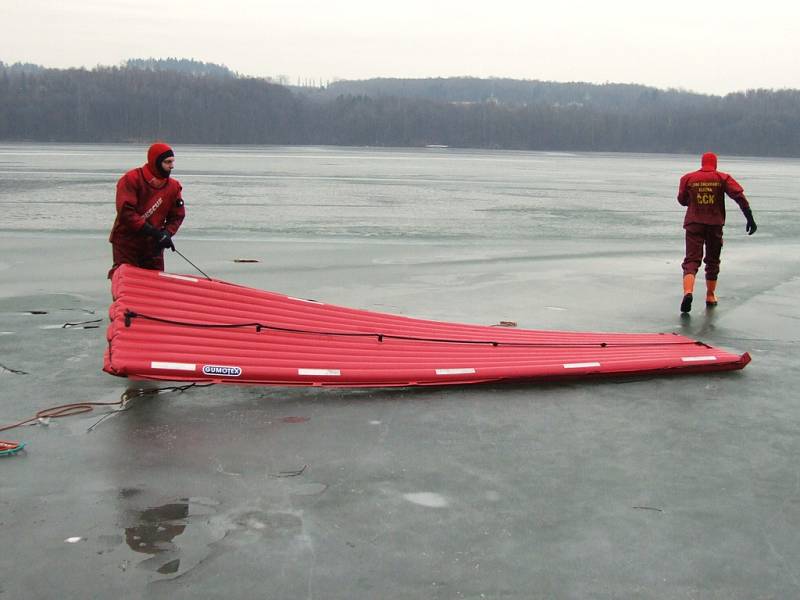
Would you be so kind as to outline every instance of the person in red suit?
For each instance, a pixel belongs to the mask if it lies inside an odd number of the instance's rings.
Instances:
[[[683,314],[691,311],[695,278],[700,266],[701,261],[705,261],[706,297],[706,307],[716,306],[718,301],[715,293],[720,266],[720,256],[723,243],[723,227],[725,223],[725,198],[726,194],[738,204],[746,219],[746,232],[750,235],[756,232],[757,227],[742,187],[729,174],[717,171],[717,157],[714,153],[708,152],[701,157],[701,169],[683,175],[680,180],[677,199],[680,204],[687,207],[683,225],[685,230],[686,254],[682,264],[683,274],[683,296],[680,309]]]
[[[108,274],[109,279],[120,264],[131,264],[143,268],[164,271],[163,251],[167,248],[175,249],[172,238],[177,232],[185,218],[185,211],[181,184],[171,176],[175,161],[173,149],[165,143],[157,142],[150,146],[147,153],[147,163],[124,174],[118,181],[116,191],[116,217],[109,238],[113,252],[113,265]]]

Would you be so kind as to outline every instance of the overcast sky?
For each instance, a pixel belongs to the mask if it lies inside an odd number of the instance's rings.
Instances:
[[[56,68],[116,65],[129,58],[188,58],[221,64],[244,75],[322,81],[379,77],[437,77],[466,76],[571,81],[634,83],[717,94],[756,88],[800,88],[800,2],[765,0],[750,2],[707,0],[641,0],[573,1],[500,0],[475,2],[465,0],[286,0],[0,0],[0,60],[6,63],[28,62]]]

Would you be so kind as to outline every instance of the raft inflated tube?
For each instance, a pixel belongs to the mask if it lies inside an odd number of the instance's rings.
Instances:
[[[272,385],[363,387],[460,385],[486,382],[572,379],[586,377],[708,372],[742,369],[750,360],[749,354],[735,354],[674,333],[615,333],[526,330],[425,320],[331,305],[214,280],[142,269],[124,264],[114,272],[104,370],[110,374],[138,379]]]

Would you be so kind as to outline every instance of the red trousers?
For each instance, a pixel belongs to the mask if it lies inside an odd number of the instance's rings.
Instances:
[[[163,271],[164,267],[163,249],[159,248],[155,248],[153,244],[149,244],[136,246],[130,245],[124,245],[116,243],[112,244],[113,258],[113,265],[107,274],[110,280],[114,272],[121,264],[130,264],[142,268]]]
[[[685,230],[686,253],[682,264],[683,274],[696,274],[699,269],[701,262],[705,262],[705,280],[717,280],[720,268],[720,256],[723,244],[723,225],[710,225],[698,223],[690,223],[684,226]]]

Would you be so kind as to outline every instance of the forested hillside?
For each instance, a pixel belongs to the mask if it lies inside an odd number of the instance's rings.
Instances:
[[[574,151],[695,152],[711,149],[728,154],[775,156],[800,156],[800,90],[756,90],[720,97],[627,84],[594,84],[464,78],[403,80],[387,79],[336,82],[324,88],[290,88],[262,79],[239,76],[224,67],[193,61],[170,59],[158,61],[130,61],[122,66],[62,70],[0,63],[0,140],[79,142],[146,142],[159,137],[176,143],[243,144],[305,144],[411,146],[438,144],[460,147]]]

